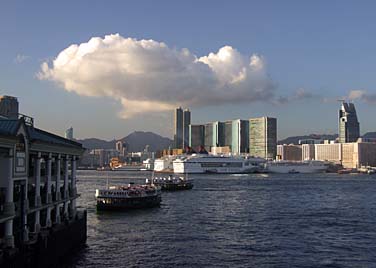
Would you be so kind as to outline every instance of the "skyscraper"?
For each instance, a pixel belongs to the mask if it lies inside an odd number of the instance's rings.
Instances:
[[[243,120],[239,119],[237,120],[233,120],[232,123],[232,132],[231,147],[231,151],[233,154],[248,153],[249,149],[249,121],[247,120]]]
[[[277,145],[277,122],[276,118],[266,117],[262,117],[260,118],[251,118],[249,121],[249,139],[250,153],[252,156],[273,159],[275,159],[276,155]]]
[[[183,148],[186,148],[184,147],[189,146],[189,126],[191,123],[191,114],[189,110],[190,109],[185,109],[183,113]]]
[[[212,146],[213,147],[217,147],[224,146],[225,140],[225,124],[222,122],[217,121],[215,122],[208,123],[204,125],[204,133],[205,137],[204,141],[205,149],[210,152]]]
[[[189,126],[191,123],[191,114],[189,110],[185,108],[184,113],[181,107],[180,107],[175,110],[174,119],[174,144],[175,148],[180,149],[184,149],[184,147],[189,145]]]
[[[339,111],[339,142],[342,143],[352,142],[356,142],[360,135],[359,123],[358,121],[356,112],[355,107],[353,103],[347,103],[343,101],[341,107]]]
[[[205,126],[203,125],[189,125],[189,146],[196,150],[201,146],[204,146],[205,140]]]
[[[175,109],[174,118],[174,147],[182,149],[183,147],[183,111],[181,107]]]
[[[72,127],[68,128],[65,132],[65,138],[68,139],[73,140],[73,128]]]

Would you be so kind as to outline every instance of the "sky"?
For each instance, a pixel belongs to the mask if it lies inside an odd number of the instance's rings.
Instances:
[[[193,124],[266,116],[276,117],[278,124],[278,138],[315,133],[337,134],[338,100],[343,99],[355,102],[362,133],[376,130],[374,115],[376,111],[376,52],[376,18],[374,14],[376,2],[370,1],[0,1],[0,95],[18,96],[21,113],[34,117],[36,126],[60,135],[69,127],[73,126],[75,138],[95,137],[109,140],[121,138],[134,131],[150,131],[171,138],[173,134],[173,109],[179,106],[191,109]]]

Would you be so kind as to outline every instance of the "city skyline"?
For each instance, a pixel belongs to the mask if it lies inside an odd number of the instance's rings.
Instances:
[[[123,137],[136,130],[153,132],[169,138],[173,138],[173,109],[178,106],[189,107],[192,112],[192,124],[265,116],[278,118],[278,138],[315,133],[338,134],[337,99],[352,100],[356,105],[362,134],[376,129],[372,114],[376,113],[373,69],[376,61],[373,49],[376,42],[374,35],[376,21],[372,12],[376,4],[370,1],[357,5],[342,1],[306,3],[291,1],[283,3],[278,2],[240,1],[235,4],[190,2],[177,4],[173,2],[114,3],[110,5],[94,2],[75,3],[75,10],[71,9],[69,4],[31,3],[15,1],[3,4],[0,13],[0,31],[8,40],[0,45],[0,94],[18,97],[22,113],[35,117],[37,126],[63,136],[66,129],[72,126],[78,139],[93,137],[109,140]],[[119,71],[128,70],[124,79],[119,79]],[[93,76],[101,79],[89,82]],[[127,64],[133,67],[127,70]]]

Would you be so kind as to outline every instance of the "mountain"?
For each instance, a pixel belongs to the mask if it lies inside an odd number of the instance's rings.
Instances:
[[[159,135],[152,132],[135,131],[127,136],[118,140],[120,140],[127,144],[128,148],[128,151],[133,152],[143,151],[146,145],[149,145],[149,151],[155,151],[159,150],[166,149],[172,144],[172,140],[168,138]],[[93,138],[87,138],[89,139],[76,140],[79,142],[87,149],[115,149],[115,145],[117,140],[107,141],[99,139]]]
[[[363,137],[363,138],[367,138],[376,139],[376,132],[368,132],[364,134]]]
[[[336,134],[309,134],[311,135],[295,136],[289,137],[279,141],[278,140],[278,144],[299,144],[299,140],[306,139],[315,139],[330,140],[334,140],[339,136]]]
[[[84,148],[91,149],[114,149],[116,141],[115,140],[109,141],[107,141],[95,138],[86,138],[88,139],[76,140],[76,141],[82,144]]]
[[[136,131],[121,139],[120,140],[128,144],[128,151],[135,152],[142,151],[146,147],[144,146],[149,145],[149,151],[154,151],[166,149],[170,146],[172,145],[172,140],[168,138],[164,137],[161,136],[152,132],[148,132]]]

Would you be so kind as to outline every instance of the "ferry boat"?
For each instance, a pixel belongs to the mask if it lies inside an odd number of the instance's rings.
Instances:
[[[193,154],[188,156],[177,159],[173,161],[173,170],[175,174],[181,174],[204,173],[229,173],[227,174],[236,173],[253,173],[259,171],[261,167],[260,165],[266,161],[261,158],[248,158],[229,156],[218,156],[198,154]]]
[[[121,210],[136,209],[156,207],[160,205],[161,199],[161,187],[152,184],[140,185],[129,184],[126,186],[111,186],[106,189],[96,189],[95,195],[97,202],[97,210]]]
[[[185,190],[189,190],[193,188],[193,181],[183,177],[174,177],[171,175],[166,178],[164,177],[156,177],[152,179],[152,183],[155,185],[160,186],[162,191],[174,191]]]
[[[314,160],[310,161],[286,161],[283,160],[279,161],[270,161],[265,163],[265,172],[274,173],[288,173],[292,174],[297,173],[321,173],[325,172],[328,168],[328,166],[326,162]]]

